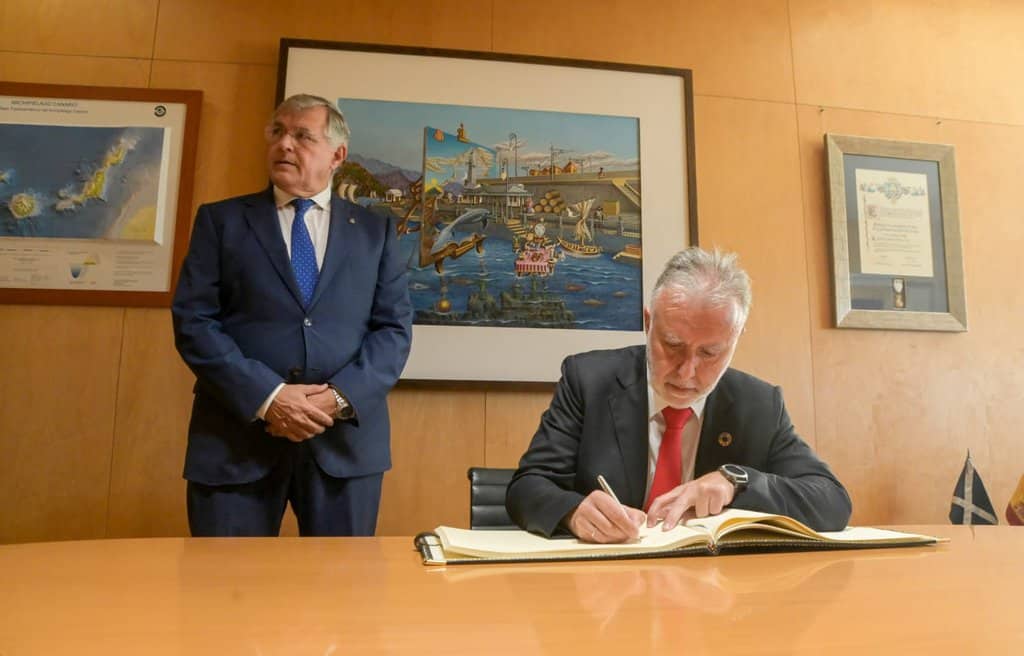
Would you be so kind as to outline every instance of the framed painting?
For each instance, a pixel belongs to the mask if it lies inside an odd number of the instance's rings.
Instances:
[[[0,302],[28,304],[143,306],[169,306],[174,283],[188,237],[193,172],[202,96],[200,91],[52,85],[0,82],[0,253]]]
[[[953,146],[828,134],[826,140],[831,217],[835,320],[837,327],[942,331],[967,331],[967,318]]]
[[[338,105],[352,129],[347,158],[334,179],[339,196],[396,219],[415,312],[412,353],[402,378],[409,380],[545,382],[558,380],[561,360],[569,353],[643,343],[642,309],[661,267],[674,252],[697,241],[691,74],[686,70],[489,53],[282,39],[276,100],[299,93],[317,94]]]

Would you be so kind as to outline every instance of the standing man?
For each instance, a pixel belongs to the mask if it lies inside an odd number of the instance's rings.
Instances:
[[[710,253],[692,246],[672,257],[657,281],[643,316],[648,345],[585,353],[566,358],[553,399],[509,487],[506,502],[511,518],[525,529],[548,536],[566,530],[585,541],[611,543],[636,539],[642,522],[673,528],[684,516],[717,514],[728,506],[791,516],[819,531],[845,528],[852,509],[848,494],[829,469],[797,434],[787,414],[780,389],[729,366],[752,303],[749,279],[732,254]],[[599,488],[597,475],[603,475],[623,505]]]
[[[331,193],[332,174],[346,158],[349,129],[342,114],[326,99],[298,94],[281,103],[266,130],[271,187],[260,192],[200,206],[172,306],[176,347],[197,378],[184,471],[190,529],[193,536],[277,536],[285,508],[290,501],[302,536],[372,535],[375,530],[383,473],[390,468],[390,426],[386,395],[400,375],[410,348],[412,311],[394,223]]]

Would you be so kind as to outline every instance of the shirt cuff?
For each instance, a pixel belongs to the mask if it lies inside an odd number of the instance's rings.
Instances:
[[[265,415],[277,395],[285,385],[285,383],[280,383],[271,393],[258,409],[256,414],[258,419],[265,420]]]

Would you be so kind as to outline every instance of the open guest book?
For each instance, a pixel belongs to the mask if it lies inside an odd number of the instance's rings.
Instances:
[[[946,540],[930,536],[866,527],[851,527],[835,532],[817,532],[791,517],[730,508],[719,515],[690,520],[665,532],[659,525],[650,528],[642,527],[638,541],[622,544],[598,544],[583,542],[574,538],[546,538],[520,530],[470,530],[442,526],[429,533],[422,533],[414,539],[426,565],[541,561],[624,559],[708,555],[730,552],[796,551],[805,550],[872,548],[928,545]]]

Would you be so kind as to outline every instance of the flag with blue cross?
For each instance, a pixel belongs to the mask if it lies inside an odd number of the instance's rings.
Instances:
[[[954,491],[949,516],[951,523],[967,525],[980,524],[998,525],[998,520],[991,502],[980,476],[974,466],[968,449],[966,460]]]

